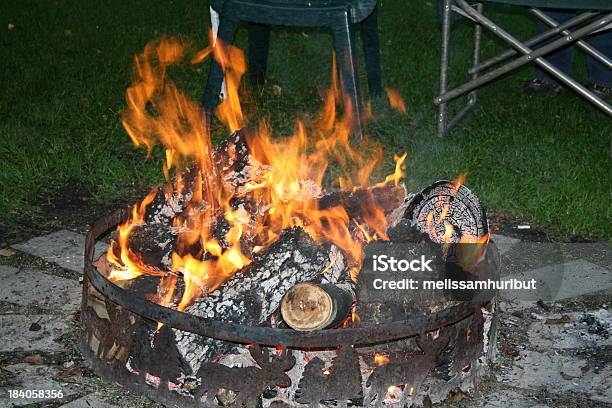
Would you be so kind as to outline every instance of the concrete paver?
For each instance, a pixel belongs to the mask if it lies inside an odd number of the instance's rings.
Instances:
[[[83,258],[84,254],[85,236],[78,233],[66,230],[61,230],[56,232],[43,236],[33,238],[26,242],[11,246],[13,248],[44,259],[49,262],[55,263],[65,269],[81,273],[85,264]],[[96,253],[100,254],[104,252],[109,245],[99,242],[96,245]]]
[[[70,312],[77,312],[81,299],[81,292],[82,288],[78,281],[47,274],[40,270],[31,270],[27,269],[23,270],[8,266],[0,265],[0,281],[3,283],[0,286],[0,301],[8,302],[22,306],[35,306],[53,311]]]

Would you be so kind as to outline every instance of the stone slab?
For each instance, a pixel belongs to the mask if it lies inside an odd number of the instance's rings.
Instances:
[[[570,323],[564,324],[546,324],[545,320],[538,321],[530,324],[528,331],[528,335],[530,343],[543,351],[554,349],[567,349],[590,348],[612,347],[612,337],[605,332],[612,333],[612,312],[602,309],[597,311],[565,313],[570,319]],[[546,319],[557,319],[561,318],[562,314],[546,315]]]
[[[28,254],[40,257],[51,263],[55,263],[65,269],[81,273],[84,266],[84,254],[85,236],[78,233],[66,230],[61,230],[50,234],[33,238],[24,243],[13,245],[12,248],[19,250]],[[101,254],[107,249],[108,245],[99,241],[96,245],[96,254]]]
[[[95,393],[77,399],[67,404],[61,405],[60,408],[118,408],[118,406],[110,404],[104,401],[103,397],[101,393]]]
[[[547,405],[540,404],[533,400],[526,397],[515,391],[509,390],[500,390],[468,403],[467,404],[468,407],[479,408],[506,408],[510,407],[517,408],[547,408]]]
[[[54,316],[44,315],[0,315],[0,337],[2,340],[0,343],[0,352],[25,351],[41,351],[46,352],[61,351],[65,348],[60,343],[53,340],[64,334],[68,327],[68,325]],[[38,330],[30,330],[33,323],[37,323],[40,327]]]
[[[499,251],[500,255],[503,255],[509,251],[513,247],[520,242],[520,239],[510,237],[496,234],[491,234],[491,238],[496,245]]]
[[[73,312],[77,311],[80,305],[82,288],[78,281],[47,274],[42,271],[26,269],[22,270],[8,266],[0,265],[0,281],[3,283],[0,286],[0,301],[3,301],[23,306],[35,306],[52,311]]]
[[[611,268],[605,268],[584,260],[577,261],[564,264],[564,275],[561,287],[554,300],[560,300],[597,292],[604,290],[608,290],[612,289],[612,273]]]
[[[538,300],[551,301],[556,301],[612,289],[612,274],[611,270],[584,260],[578,260],[557,265],[552,265],[503,277],[502,279],[511,277],[525,281],[536,279],[536,290],[504,290],[500,291],[506,310],[519,310],[533,306]]]
[[[61,383],[54,380],[53,376],[57,374],[57,369],[52,367],[41,365],[31,365],[23,363],[12,365],[4,366],[3,369],[14,374],[14,384],[6,386],[0,387],[0,408],[18,407],[30,405],[35,403],[50,402],[48,403],[66,401],[79,394],[80,388],[77,384]],[[61,390],[63,394],[62,398],[27,398],[9,399],[8,390]]]
[[[549,392],[560,395],[576,394],[595,401],[612,403],[612,367],[602,361],[602,367],[594,368],[586,360],[560,355],[525,350],[520,352],[520,356],[515,359],[513,366],[507,377],[509,381],[505,384],[507,385],[529,390],[537,390],[543,388]]]

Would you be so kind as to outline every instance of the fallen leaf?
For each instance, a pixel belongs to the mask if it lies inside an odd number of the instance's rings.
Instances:
[[[501,346],[501,351],[507,355],[511,357],[515,358],[519,356],[519,354],[518,350],[509,344],[507,343],[503,343]]]
[[[25,357],[24,360],[26,363],[36,365],[40,365],[44,363],[44,361],[43,357],[39,354],[33,354]]]
[[[12,256],[16,254],[16,252],[10,248],[2,248],[4,249],[0,249],[0,256],[8,257]]]
[[[453,390],[452,389],[448,396],[448,400],[454,402],[458,402],[468,398],[468,395],[464,393],[461,389],[457,388]]]
[[[537,303],[537,305],[541,308],[546,311],[550,311],[550,307],[545,303],[541,300],[538,300]]]
[[[78,365],[74,364],[68,368],[62,370],[57,373],[53,378],[54,380],[62,382],[74,383],[78,383],[82,377],[83,374],[81,369]]]
[[[560,317],[561,318],[555,319],[548,319],[544,322],[549,325],[562,324],[567,324],[571,322],[571,317],[568,315],[565,314]]]
[[[512,315],[519,318],[523,318],[524,317],[524,313],[521,311],[514,311],[513,310]]]

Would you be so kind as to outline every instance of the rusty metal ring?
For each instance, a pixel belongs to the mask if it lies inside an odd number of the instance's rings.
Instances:
[[[123,208],[96,221],[88,233],[86,239],[84,261],[84,285],[88,283],[113,302],[144,318],[163,323],[173,328],[224,341],[247,344],[274,345],[299,348],[334,348],[341,344],[362,345],[370,345],[410,337],[451,325],[471,315],[474,311],[490,301],[492,295],[478,301],[463,302],[435,313],[415,317],[405,320],[371,326],[352,328],[319,330],[308,332],[298,332],[293,330],[251,326],[224,322],[205,318],[174,310],[157,304],[132,294],[109,281],[93,266],[95,241],[109,230],[126,220],[130,213],[129,208]]]

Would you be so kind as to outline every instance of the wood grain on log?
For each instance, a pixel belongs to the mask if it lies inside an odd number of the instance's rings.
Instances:
[[[349,313],[354,299],[351,293],[331,284],[322,285],[313,283],[299,283],[289,290],[283,298],[281,305],[281,312],[284,322],[294,329],[300,331],[309,331],[316,330],[338,326],[341,322],[345,320]]]

